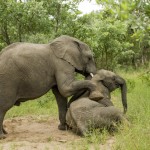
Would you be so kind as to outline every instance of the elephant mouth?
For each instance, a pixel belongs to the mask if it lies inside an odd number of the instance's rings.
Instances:
[[[85,79],[89,80],[93,78],[94,75],[91,71],[90,73],[86,71],[85,72],[85,68],[84,70],[79,70],[75,68],[75,72],[76,72],[84,76],[85,78]]]
[[[91,73],[88,73],[82,70],[79,70],[75,68],[75,72],[79,73],[80,74],[81,74],[86,77],[91,76]]]

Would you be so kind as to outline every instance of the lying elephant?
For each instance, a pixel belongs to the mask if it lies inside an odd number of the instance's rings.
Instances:
[[[71,99],[71,103],[69,108],[67,112],[66,119],[68,126],[72,128],[73,130],[79,134],[84,135],[91,127],[96,128],[101,128],[105,127],[109,129],[113,127],[114,123],[118,123],[122,121],[124,119],[123,114],[121,111],[114,107],[112,102],[111,101],[110,92],[114,91],[117,88],[121,87],[123,100],[124,112],[126,112],[127,108],[127,103],[126,96],[127,92],[126,87],[126,83],[124,79],[114,73],[110,71],[105,70],[101,70],[97,72],[97,74],[91,79],[97,86],[97,87],[96,91],[100,91],[104,96],[105,97],[101,100],[97,99],[97,101],[90,100],[89,97],[89,92],[87,91],[83,94],[75,101],[74,102],[74,98]]]
[[[4,135],[5,131],[3,128],[3,123],[4,117],[7,111],[14,105],[20,105],[20,103],[37,98],[43,95],[51,89],[52,89],[57,101],[59,113],[59,117],[60,121],[59,129],[64,130],[66,126],[67,98],[68,97],[73,95],[83,89],[86,89],[90,91],[95,91],[95,85],[90,81],[77,81],[75,78],[75,72],[79,72],[85,76],[89,75],[91,73],[95,73],[96,69],[92,53],[88,45],[77,39],[72,37],[66,36],[60,36],[52,41],[51,43],[45,44],[23,43],[15,43],[3,49],[0,54],[0,139],[5,137]],[[102,97],[100,94],[98,97]],[[93,97],[91,93],[91,98]]]

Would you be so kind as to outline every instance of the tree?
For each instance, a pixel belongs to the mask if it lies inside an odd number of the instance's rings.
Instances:
[[[70,1],[68,0],[49,0],[45,1],[41,0],[26,0],[21,1],[11,0],[3,0],[1,1],[0,2],[0,42],[2,47],[7,44],[8,45],[14,42],[19,41],[42,42],[46,42],[53,38],[62,34],[66,34],[71,35],[73,36],[76,31],[76,23],[77,17],[81,12],[77,10],[77,5],[79,2],[79,0]]]
[[[148,0],[125,0],[119,1],[113,0],[109,1],[105,0],[97,0],[98,3],[102,5],[103,5],[103,13],[109,15],[110,18],[114,18],[114,20],[120,20],[120,21],[125,23],[128,27],[128,29],[126,33],[126,40],[133,45],[131,50],[132,52],[132,56],[130,55],[124,57],[126,61],[131,62],[132,65],[136,67],[140,64],[144,65],[148,63],[150,59],[150,42],[149,44],[150,36],[150,10],[150,2],[149,4]]]
[[[36,32],[44,31],[44,27],[47,22],[48,17],[46,16],[46,12],[42,5],[42,2],[38,3],[34,1],[26,2],[17,2],[14,0],[9,0],[5,1],[3,0],[1,1],[0,10],[0,33],[1,37],[0,41],[3,42],[4,42],[8,45],[16,41],[23,41],[24,38],[26,34],[33,34]]]

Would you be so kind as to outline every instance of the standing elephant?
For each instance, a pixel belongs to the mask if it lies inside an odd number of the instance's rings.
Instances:
[[[96,101],[90,100],[89,97],[89,91],[85,91],[79,98],[75,101],[75,97],[72,98],[67,112],[66,119],[68,126],[72,128],[73,130],[79,134],[84,135],[91,127],[96,128],[101,128],[105,127],[109,129],[114,126],[114,122],[115,123],[121,122],[124,119],[123,114],[121,111],[114,107],[112,102],[111,101],[110,92],[114,91],[115,89],[120,87],[122,91],[122,100],[124,108],[124,112],[126,112],[127,108],[126,91],[126,83],[124,79],[114,73],[110,71],[105,70],[101,70],[97,72],[97,73],[91,80],[92,82],[96,84],[96,89],[97,93],[98,91],[102,93],[104,97],[103,99],[96,99]]]
[[[4,133],[6,133],[3,127],[3,120],[6,113],[13,105],[20,105],[20,103],[29,100],[37,98],[43,95],[47,92],[52,88],[54,94],[55,94],[58,106],[60,123],[59,128],[63,130],[66,128],[66,122],[65,118],[67,109],[67,97],[72,95],[83,89],[87,89],[91,92],[91,96],[95,94],[94,92],[96,87],[91,81],[75,81],[75,72],[82,73],[85,77],[91,73],[95,74],[96,70],[95,64],[93,58],[92,53],[88,46],[84,43],[75,38],[68,36],[63,35],[55,39],[51,43],[47,44],[18,43],[14,43],[2,50],[0,54],[0,138],[5,138]],[[99,97],[103,97],[102,96],[99,92]]]

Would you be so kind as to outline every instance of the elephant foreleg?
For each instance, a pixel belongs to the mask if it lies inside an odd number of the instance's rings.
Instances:
[[[60,125],[59,123],[58,129],[62,130],[66,130],[67,128],[66,120],[67,106],[67,98],[63,97],[58,90],[57,86],[56,86],[52,88],[53,94],[55,95],[58,107],[59,115]]]
[[[58,88],[60,92],[64,97],[68,97],[74,95],[79,92],[83,90],[87,90],[91,92],[90,93],[89,98],[92,99],[102,99],[104,97],[102,93],[98,91],[96,91],[96,86],[92,81],[88,80],[82,80],[84,81],[80,80],[80,81],[75,79],[74,77],[74,73],[73,76],[69,71],[68,74],[60,72],[59,74],[59,71],[56,75],[56,79]],[[69,74],[71,75],[68,75]]]

